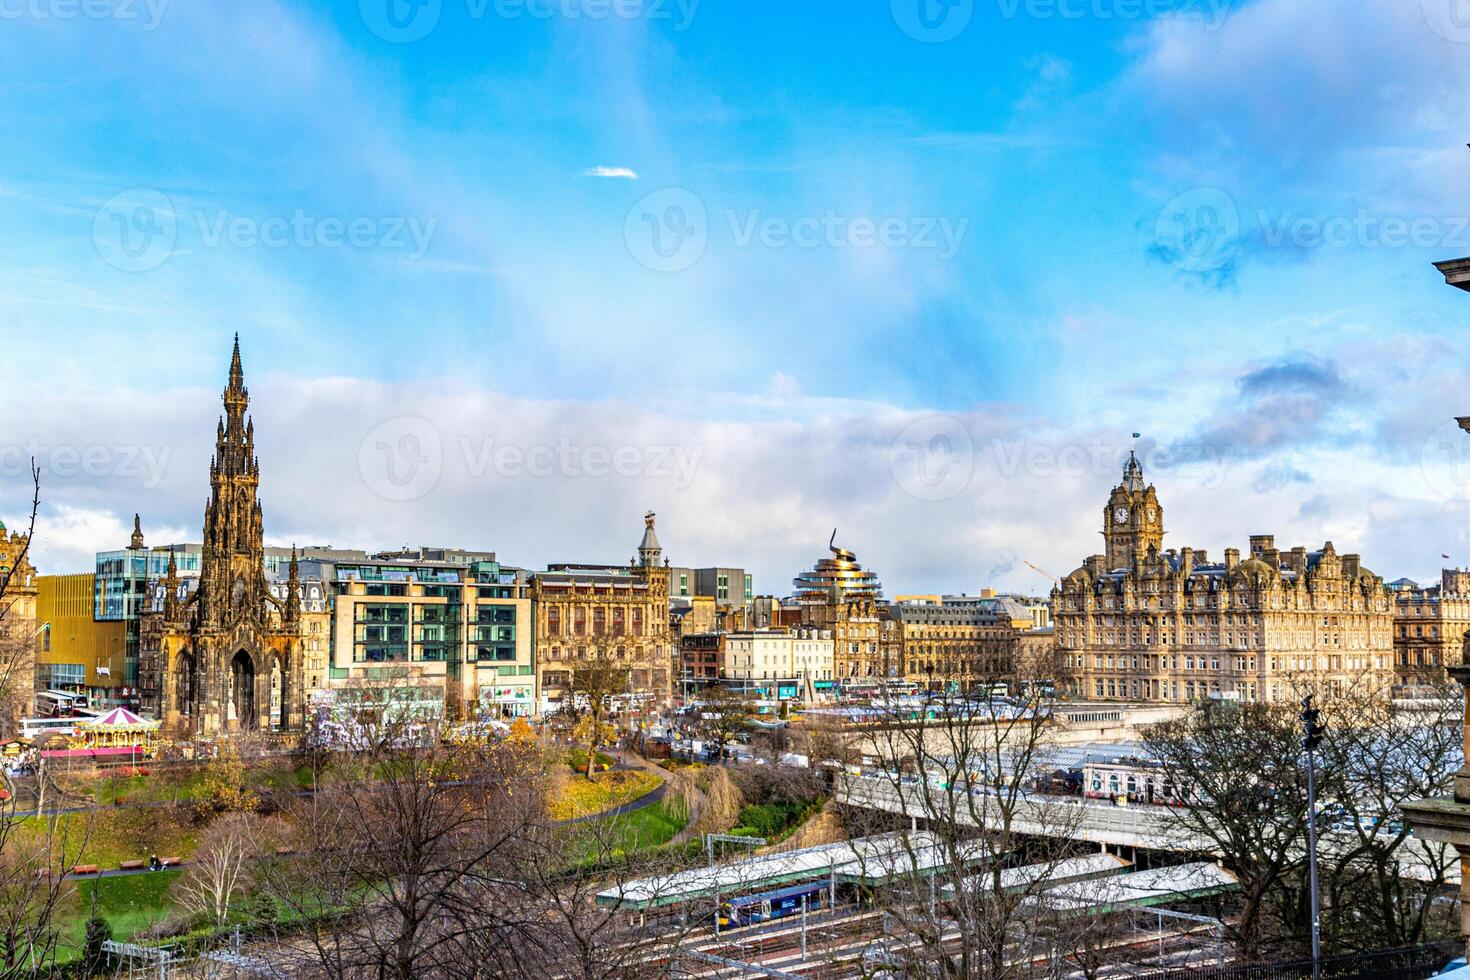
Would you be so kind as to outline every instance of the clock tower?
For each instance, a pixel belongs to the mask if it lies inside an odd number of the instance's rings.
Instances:
[[[1105,508],[1103,534],[1106,546],[1106,562],[1109,569],[1131,567],[1136,557],[1143,557],[1151,546],[1161,551],[1164,531],[1162,513],[1153,484],[1145,485],[1141,466],[1132,451],[1124,469],[1122,482],[1113,489]]]

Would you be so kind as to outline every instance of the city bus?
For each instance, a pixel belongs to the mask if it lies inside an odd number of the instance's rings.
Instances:
[[[19,723],[19,737],[35,740],[39,740],[53,734],[65,737],[76,735],[75,724],[79,719],[67,717],[38,717],[21,719]]]
[[[90,703],[88,697],[83,694],[52,689],[37,693],[35,697],[36,713],[40,717],[62,718],[71,716],[77,709],[86,709]]]

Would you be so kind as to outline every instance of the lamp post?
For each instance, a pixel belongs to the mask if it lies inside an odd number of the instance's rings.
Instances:
[[[1306,753],[1308,784],[1308,815],[1310,898],[1313,980],[1320,980],[1321,972],[1320,922],[1317,857],[1317,817],[1315,799],[1315,750],[1321,742],[1326,726],[1320,723],[1320,711],[1313,706],[1313,695],[1303,697],[1301,718],[1303,725],[1302,745]]]

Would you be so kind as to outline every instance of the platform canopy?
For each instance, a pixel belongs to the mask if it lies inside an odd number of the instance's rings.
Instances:
[[[860,874],[865,870],[910,868],[909,855],[927,856],[918,863],[932,865],[938,846],[937,836],[927,832],[898,832],[750,858],[627,882],[600,892],[596,899],[599,906],[643,910],[716,896],[736,896],[785,884],[834,877],[842,881],[845,875]]]
[[[1233,873],[1209,862],[1196,862],[1074,882],[1049,889],[1039,898],[1054,908],[1084,914],[1101,914],[1128,908],[1143,908],[1198,899],[1234,891],[1239,888],[1239,880]]]

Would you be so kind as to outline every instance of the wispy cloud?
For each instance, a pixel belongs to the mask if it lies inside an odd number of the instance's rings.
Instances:
[[[583,171],[582,177],[589,177],[635,180],[639,179],[639,175],[634,170],[624,167],[602,166],[596,166]]]

